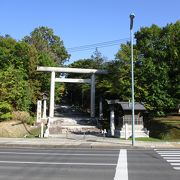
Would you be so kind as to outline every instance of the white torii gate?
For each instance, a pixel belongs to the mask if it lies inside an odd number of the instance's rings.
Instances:
[[[109,73],[105,70],[91,69],[72,68],[54,67],[46,67],[38,66],[36,71],[51,72],[51,78],[50,95],[50,104],[49,117],[52,118],[54,117],[54,102],[55,82],[61,82],[78,83],[87,83],[91,84],[91,102],[90,106],[91,112],[91,117],[95,117],[95,74],[105,74]],[[80,79],[62,78],[56,78],[55,75],[56,72],[66,73],[70,73],[91,74],[91,79]]]

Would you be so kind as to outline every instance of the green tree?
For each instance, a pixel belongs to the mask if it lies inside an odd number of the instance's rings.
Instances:
[[[31,111],[35,112],[37,100],[42,98],[42,93],[49,91],[50,74],[46,74],[37,72],[37,66],[54,66],[61,65],[70,57],[66,50],[62,42],[58,36],[54,35],[53,30],[49,28],[45,27],[39,27],[32,32],[30,36],[26,36],[22,41],[17,41],[8,35],[0,36],[0,99],[1,102],[8,102],[10,106],[12,106],[13,110],[27,111]],[[63,91],[62,88],[58,87],[60,91]]]
[[[93,64],[94,68],[98,69],[102,69],[103,67],[104,62],[105,64],[106,59],[107,58],[103,57],[101,53],[98,49],[99,48],[96,48],[91,57],[91,59],[94,65]]]
[[[63,64],[70,56],[67,52],[64,46],[63,41],[59,38],[61,37],[56,36],[51,28],[45,27],[41,26],[43,27],[36,28],[31,32],[30,36],[25,36],[23,40],[31,45],[34,45],[37,50],[40,54],[42,53],[48,55],[53,61],[59,65],[63,65]]]
[[[17,70],[23,74],[23,80],[25,80],[28,84],[31,90],[32,95],[31,96],[31,104],[32,106],[36,106],[36,104],[37,100],[40,95],[41,90],[43,86],[41,83],[41,77],[40,73],[38,76],[37,68],[38,62],[39,64],[39,59],[38,54],[35,48],[25,42],[20,41],[18,42],[9,36],[5,36],[0,38],[0,59],[1,69],[6,72],[9,67],[13,66],[14,69]]]
[[[0,68],[1,70],[8,67],[8,66],[12,64],[12,61],[14,57],[13,56],[11,52],[12,52],[16,44],[16,40],[15,40],[9,36],[6,35],[5,37],[1,36],[0,37]]]
[[[65,84],[65,88],[69,99],[71,99],[71,103],[81,106],[83,106],[84,109],[88,109],[90,104],[90,85],[88,84],[75,84],[77,85],[71,84]],[[91,58],[87,59],[81,59],[69,65],[69,67],[73,68],[77,68],[96,69],[104,69],[104,65],[105,59],[97,49],[96,49]],[[66,74],[66,77],[71,78],[81,78],[85,79],[88,78],[88,79],[92,77],[88,74]],[[96,82],[98,85],[99,78],[100,77],[96,76]],[[97,98],[99,94],[97,89],[96,94]]]
[[[123,44],[122,43],[121,48],[118,52],[115,57],[116,59],[107,63],[105,63],[106,69],[108,70],[108,74],[99,76],[100,80],[98,85],[97,83],[97,86],[104,96],[105,98],[112,99],[118,99],[127,101],[131,99],[131,72],[130,51],[130,45],[128,42],[127,44]],[[134,49],[134,53],[135,57],[138,55],[138,51]]]
[[[155,25],[148,27],[141,28],[138,32],[135,33],[136,43],[134,46],[134,66],[135,88],[135,101],[145,102],[146,109],[152,110],[155,114],[162,115],[171,110],[179,103],[180,97],[180,88],[179,84],[180,80],[180,63],[179,59],[180,27],[179,21],[174,24],[170,24],[162,28]],[[106,98],[125,100],[131,99],[131,62],[130,45],[128,41],[126,44],[122,44],[119,50],[116,55],[116,60],[106,63],[106,68],[109,72],[109,74],[105,76],[99,76],[99,80],[97,84],[97,87],[101,93]],[[141,56],[143,53],[143,57]]]
[[[179,49],[180,41],[180,22],[178,21],[174,24],[169,24],[165,27],[161,28],[153,24],[150,28],[143,28],[135,34],[137,40],[136,47],[140,52],[144,54],[144,60],[142,70],[139,74],[139,82],[144,89],[148,92],[148,95],[144,96],[145,100],[148,102],[150,106],[155,108],[157,112],[162,113],[174,108],[179,101],[180,97],[179,94],[180,66],[179,57],[180,47]]]
[[[13,109],[15,110],[19,110],[28,111],[30,107],[31,102],[32,92],[27,81],[24,80],[24,76],[27,76],[20,70],[16,69],[12,66],[9,66],[7,69],[0,72],[0,101],[3,102],[7,102],[12,105]]]

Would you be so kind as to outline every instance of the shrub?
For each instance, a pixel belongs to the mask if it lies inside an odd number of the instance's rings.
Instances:
[[[17,121],[21,121],[23,123],[30,124],[28,125],[33,125],[35,120],[34,117],[30,116],[30,114],[28,112],[24,111],[13,111],[12,114],[12,119]]]
[[[0,102],[0,121],[2,121],[10,119],[12,116],[11,111],[12,113],[12,108],[10,104],[6,102]]]
[[[12,119],[18,121],[20,121],[24,123],[28,122],[30,118],[30,114],[28,112],[24,111],[13,111],[12,114]]]

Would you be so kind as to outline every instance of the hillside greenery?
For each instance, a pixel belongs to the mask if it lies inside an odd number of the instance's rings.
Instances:
[[[12,111],[25,111],[30,112],[33,116],[36,111],[36,104],[38,99],[42,99],[42,93],[49,91],[49,80],[50,74],[46,73],[41,73],[36,71],[37,66],[55,66],[62,65],[69,57],[69,55],[64,47],[63,42],[58,36],[54,35],[53,30],[47,27],[39,27],[34,30],[30,35],[23,38],[22,40],[18,41],[14,39],[8,35],[0,36],[0,121],[2,121],[10,118]]]
[[[36,111],[36,106],[37,100],[42,98],[43,93],[49,93],[50,79],[50,74],[46,73],[36,72],[37,66],[64,66],[64,64],[70,57],[60,37],[56,36],[51,28],[45,27],[37,27],[30,34],[18,41],[8,35],[0,36],[0,121],[11,119],[13,111],[25,111],[35,116]],[[134,55],[135,63],[135,101],[144,102],[146,108],[156,116],[162,116],[176,109],[177,105],[180,104],[180,20],[175,23],[168,24],[164,27],[160,27],[153,25],[150,27],[143,27],[135,33]],[[107,75],[100,75],[96,76],[96,103],[100,98],[107,99],[119,99],[123,101],[127,101],[131,99],[131,80],[130,43],[121,44],[118,52],[115,55],[115,60],[108,60],[96,49],[90,58],[86,59],[80,59],[68,65],[68,67],[89,68],[106,69],[110,73]],[[56,88],[56,101],[61,102],[63,95],[67,98],[71,104],[81,105],[83,110],[88,110],[90,102],[90,86],[86,84],[59,84]],[[65,74],[66,77],[89,78],[89,75],[79,74]]]
[[[134,66],[135,88],[135,100],[144,103],[147,110],[156,116],[163,116],[170,112],[175,110],[180,102],[180,30],[180,21],[178,21],[174,24],[169,24],[162,28],[155,25],[150,26],[152,27],[142,27],[139,31],[135,33],[136,44],[134,44],[134,60],[135,68]],[[107,61],[97,49],[90,59],[82,59],[73,63],[68,67],[75,67],[107,69],[109,73],[108,75],[100,75],[96,76],[96,102],[98,102],[101,96],[104,99],[119,99],[122,101],[126,101],[131,100],[131,71],[130,48],[130,44],[128,41],[126,44],[122,44],[115,56],[115,60]],[[75,85],[72,89],[72,85],[66,85],[67,92],[71,97],[73,93],[72,103],[79,103],[80,106],[84,102],[89,103],[90,86],[86,85]],[[70,74],[66,77],[76,77],[87,78],[87,75],[74,75]]]

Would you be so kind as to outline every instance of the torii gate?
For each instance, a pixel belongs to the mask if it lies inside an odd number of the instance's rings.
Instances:
[[[49,117],[52,118],[54,117],[54,102],[55,82],[60,82],[77,83],[87,83],[91,84],[91,101],[90,105],[91,113],[91,117],[95,117],[95,74],[105,74],[109,73],[105,70],[91,69],[72,68],[54,67],[46,67],[38,66],[36,71],[51,72],[51,78],[50,95],[50,104]],[[55,75],[56,72],[65,73],[74,73],[87,74],[91,74],[91,79],[80,79],[62,78],[56,78]]]

